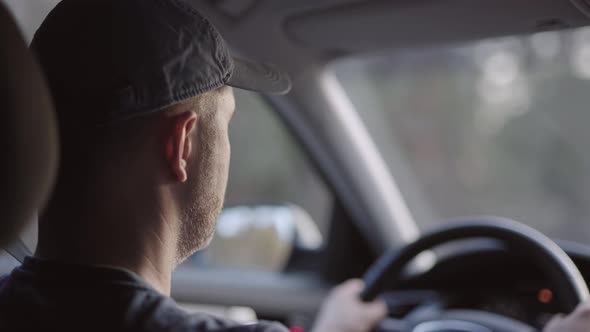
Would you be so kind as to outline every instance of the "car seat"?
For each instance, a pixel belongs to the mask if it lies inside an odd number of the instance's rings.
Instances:
[[[0,170],[0,246],[7,246],[11,241],[15,241],[26,224],[34,219],[37,212],[45,202],[51,189],[57,169],[58,155],[58,139],[56,119],[53,111],[49,92],[42,76],[40,67],[27,45],[13,17],[6,7],[0,1],[0,111],[2,115],[0,122],[1,165]]]

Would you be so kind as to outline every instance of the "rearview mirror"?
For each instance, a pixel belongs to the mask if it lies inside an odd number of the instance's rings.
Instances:
[[[317,250],[323,245],[323,238],[317,226],[306,211],[296,205],[260,205],[256,206],[237,206],[225,208],[222,212],[218,221],[216,233],[210,246],[203,254],[202,258],[207,265],[222,267],[243,268],[271,271],[280,271],[284,269],[294,249]]]

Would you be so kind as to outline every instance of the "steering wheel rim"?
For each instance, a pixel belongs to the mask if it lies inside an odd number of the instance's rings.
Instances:
[[[557,244],[540,232],[528,226],[509,219],[493,217],[478,217],[461,219],[448,223],[444,227],[426,234],[416,241],[400,249],[392,250],[382,255],[367,271],[364,276],[365,287],[361,295],[362,301],[372,301],[383,291],[386,285],[401,279],[404,267],[422,252],[445,243],[472,238],[494,238],[507,244],[510,250],[518,249],[520,253],[530,259],[546,273],[550,280],[555,286],[555,292],[563,311],[568,313],[574,310],[578,304],[590,298],[590,293],[583,277],[571,259]]]

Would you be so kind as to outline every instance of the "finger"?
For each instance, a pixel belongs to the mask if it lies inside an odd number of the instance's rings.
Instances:
[[[558,314],[554,316],[553,317],[546,325],[544,331],[550,331],[557,330],[558,327],[562,322],[564,318],[564,315],[562,314]]]
[[[585,318],[590,318],[590,303],[588,302],[584,302],[577,306],[577,307],[572,315],[575,316]]]
[[[364,312],[365,317],[368,323],[372,326],[387,317],[388,313],[388,309],[386,303],[381,300],[377,300],[373,302],[366,304]]]
[[[364,283],[362,280],[358,279],[350,279],[340,286],[352,293],[360,293],[364,288]]]

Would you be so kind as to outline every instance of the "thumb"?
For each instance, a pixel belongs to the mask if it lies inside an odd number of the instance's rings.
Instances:
[[[562,314],[557,314],[547,323],[543,331],[545,332],[549,332],[558,331],[558,328],[562,322],[564,318],[564,315]]]
[[[367,303],[365,307],[365,318],[370,325],[372,326],[387,317],[388,311],[386,303],[382,300],[378,299],[370,303]]]

